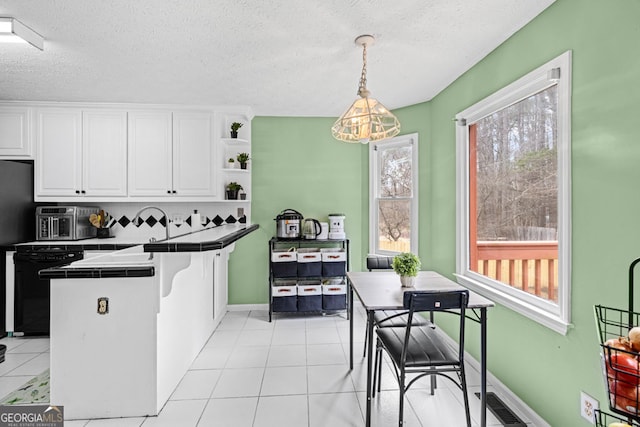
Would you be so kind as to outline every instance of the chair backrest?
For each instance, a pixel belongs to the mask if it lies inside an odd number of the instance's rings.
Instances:
[[[469,293],[467,290],[461,290],[457,291],[408,291],[403,294],[403,305],[405,309],[409,309],[415,311],[440,311],[454,309],[465,309],[467,304]]]
[[[463,364],[465,327],[465,322],[466,316],[465,311],[467,307],[469,296],[469,290],[458,290],[454,291],[406,291],[403,296],[403,307],[409,310],[405,342],[408,343],[414,312],[428,311],[431,312],[455,310],[459,310],[459,317],[458,356],[461,363]]]
[[[366,259],[367,268],[369,271],[376,270],[388,269],[392,269],[393,257],[386,256],[368,255]]]

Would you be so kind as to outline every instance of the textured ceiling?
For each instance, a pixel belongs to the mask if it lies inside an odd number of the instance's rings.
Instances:
[[[187,0],[1,0],[0,15],[15,17],[45,37],[45,48],[42,52],[28,45],[0,44],[0,99],[12,100],[123,102],[204,105],[250,105],[258,116],[339,116],[355,98],[362,64],[362,50],[352,42],[360,34],[374,34],[377,42],[368,49],[368,88],[376,98],[392,109],[429,100],[556,0]]]

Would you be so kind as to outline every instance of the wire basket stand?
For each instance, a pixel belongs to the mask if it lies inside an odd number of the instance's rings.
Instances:
[[[603,376],[608,396],[610,410],[621,416],[615,416],[598,411],[596,413],[596,422],[601,426],[608,426],[606,419],[610,418],[618,422],[622,421],[632,426],[640,426],[640,353],[633,350],[626,339],[630,329],[636,326],[640,326],[640,313],[634,312],[633,302],[634,298],[634,268],[640,261],[640,257],[631,263],[629,269],[629,304],[627,310],[596,305],[594,309],[601,349],[601,359]]]
[[[630,421],[624,418],[601,411],[597,409],[594,412],[596,424],[597,427],[607,427],[611,424],[615,422],[621,423],[625,423],[632,427],[639,427],[640,425],[636,422]]]

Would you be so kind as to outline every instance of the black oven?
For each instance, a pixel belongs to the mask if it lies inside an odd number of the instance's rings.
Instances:
[[[44,269],[66,265],[83,258],[83,250],[72,250],[62,247],[47,247],[37,248],[31,247],[23,249],[19,247],[14,255],[15,275],[14,328],[14,335],[49,335],[50,315],[50,279],[39,279],[38,272]]]

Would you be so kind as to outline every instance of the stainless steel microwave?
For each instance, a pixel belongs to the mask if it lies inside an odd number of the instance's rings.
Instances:
[[[60,206],[41,206],[36,208],[36,240],[78,240],[96,237],[97,229],[91,225],[89,218],[91,214],[96,214],[100,211],[98,207]]]

